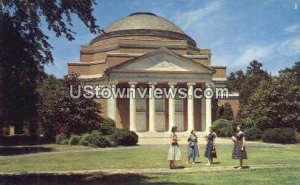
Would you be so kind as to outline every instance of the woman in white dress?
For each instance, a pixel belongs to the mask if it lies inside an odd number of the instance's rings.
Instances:
[[[175,161],[176,161],[180,160],[181,154],[178,142],[179,140],[176,134],[177,128],[176,126],[173,126],[171,130],[172,133],[170,137],[171,141],[171,144],[169,148],[168,156],[168,160],[170,165],[170,169],[174,169],[176,168],[175,165]]]

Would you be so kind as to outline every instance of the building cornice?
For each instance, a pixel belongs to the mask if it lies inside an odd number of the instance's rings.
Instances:
[[[182,33],[164,30],[146,29],[133,29],[131,30],[122,30],[105,33],[98,36],[91,41],[90,44],[91,45],[98,41],[106,39],[115,37],[134,36],[153,36],[167,38],[177,40],[187,40],[188,44],[196,48],[196,43],[192,38],[187,35]]]

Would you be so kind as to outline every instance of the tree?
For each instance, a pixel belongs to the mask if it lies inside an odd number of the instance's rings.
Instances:
[[[262,68],[262,64],[255,60],[253,60],[249,65],[245,74],[242,70],[239,70],[234,73],[231,73],[229,77],[228,78],[228,86],[229,90],[238,91],[240,94],[240,98],[241,108],[247,105],[248,101],[248,99],[254,91],[259,85],[262,81],[270,79],[271,77],[267,72],[267,71],[260,69]]]
[[[263,81],[260,85],[251,96],[248,101],[248,105],[243,108],[243,114],[246,115],[254,120],[264,117],[271,119],[272,123],[269,127],[290,127],[296,129],[300,129],[300,87],[295,85],[291,83],[291,77],[289,73],[284,75],[282,73],[280,76],[268,81]]]
[[[92,16],[93,6],[97,1],[91,0],[42,0],[36,1],[24,0],[20,1],[10,0],[2,0],[0,4],[1,19],[8,19],[14,27],[16,29],[20,31],[20,37],[33,45],[28,51],[32,56],[34,58],[42,64],[48,63],[53,61],[51,50],[51,46],[48,41],[48,36],[45,35],[41,27],[42,24],[47,24],[48,29],[52,31],[59,37],[63,35],[69,40],[74,40],[74,35],[75,33],[72,29],[72,19],[71,15],[73,14],[77,15],[82,22],[89,28],[91,33],[99,33],[99,28],[96,23],[96,19]]]
[[[10,17],[2,17],[2,23],[6,25],[0,31],[1,35],[5,35],[5,37],[1,37],[0,41],[1,49],[1,78],[2,76],[1,83],[2,87],[0,90],[3,97],[1,98],[2,114],[0,122],[9,125],[14,125],[16,133],[22,133],[23,125],[27,123],[31,123],[29,127],[30,131],[36,130],[37,126],[37,109],[38,97],[35,90],[38,82],[43,73],[43,68],[39,63],[27,50],[32,47],[32,44],[20,36],[20,31],[14,27],[9,18]]]
[[[70,85],[77,87],[80,83],[76,76],[66,77],[63,79],[57,79],[53,76],[49,76],[43,80],[38,89],[41,99],[39,107],[41,118],[41,127],[45,135],[52,137],[58,134],[63,133],[68,135],[73,134],[81,134],[100,128],[102,123],[105,120],[100,116],[101,110],[101,106],[92,99],[87,99],[81,96],[77,99],[70,98]]]
[[[96,24],[96,19],[92,16],[94,0],[57,0],[46,0],[32,1],[26,0],[20,1],[8,0],[4,0],[0,2],[0,79],[0,114],[0,123],[15,124],[19,129],[27,121],[30,125],[32,135],[36,134],[37,110],[38,93],[36,92],[37,84],[43,75],[42,65],[53,62],[51,50],[51,46],[48,41],[48,36],[42,31],[41,24],[47,24],[48,29],[54,32],[57,37],[64,36],[69,40],[73,40],[75,32],[72,29],[72,14],[77,15],[82,22],[89,28],[91,33],[99,33],[99,28]]]
[[[219,119],[233,120],[233,118],[234,118],[232,109],[231,105],[227,102],[225,104],[221,106],[220,110],[220,114]]]
[[[232,71],[230,74],[227,80],[228,80],[228,82],[227,87],[228,87],[230,91],[239,91],[245,79],[245,76],[243,71],[241,70],[239,70],[233,73]]]
[[[283,70],[279,71],[279,75],[288,75],[290,78],[291,83],[295,85],[300,85],[300,61],[294,63],[296,64],[291,68],[287,68]]]

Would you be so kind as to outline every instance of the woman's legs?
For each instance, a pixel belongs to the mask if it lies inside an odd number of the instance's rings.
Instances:
[[[170,169],[173,169],[173,161],[171,160],[170,159],[169,164]]]
[[[243,164],[243,159],[240,159],[240,168],[242,168]]]
[[[208,158],[208,163],[205,165],[211,165],[211,158]]]
[[[191,157],[189,155],[188,158],[187,164],[191,163],[190,162]]]

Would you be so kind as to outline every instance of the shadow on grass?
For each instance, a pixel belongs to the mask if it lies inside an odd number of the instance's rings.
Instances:
[[[242,169],[250,169],[250,166],[242,166],[241,170]],[[240,167],[238,166],[234,166],[235,169],[238,169]]]
[[[2,146],[4,147],[0,147],[0,156],[7,156],[18,155],[34,153],[47,152],[49,152],[53,150],[53,149],[46,147],[27,146],[19,146],[21,147],[15,146]]]
[[[135,185],[139,184],[152,185],[163,185],[167,184],[172,185],[193,185],[190,183],[180,183],[164,181],[159,182],[155,177],[150,177],[145,175],[135,174],[113,174],[97,173],[92,174],[84,174],[80,175],[70,174],[60,175],[50,174],[30,175],[26,174],[22,175],[12,175],[8,176],[8,175],[2,176],[0,174],[0,184],[3,185],[44,185],[103,185],[109,185],[116,184],[120,185],[124,184]]]

